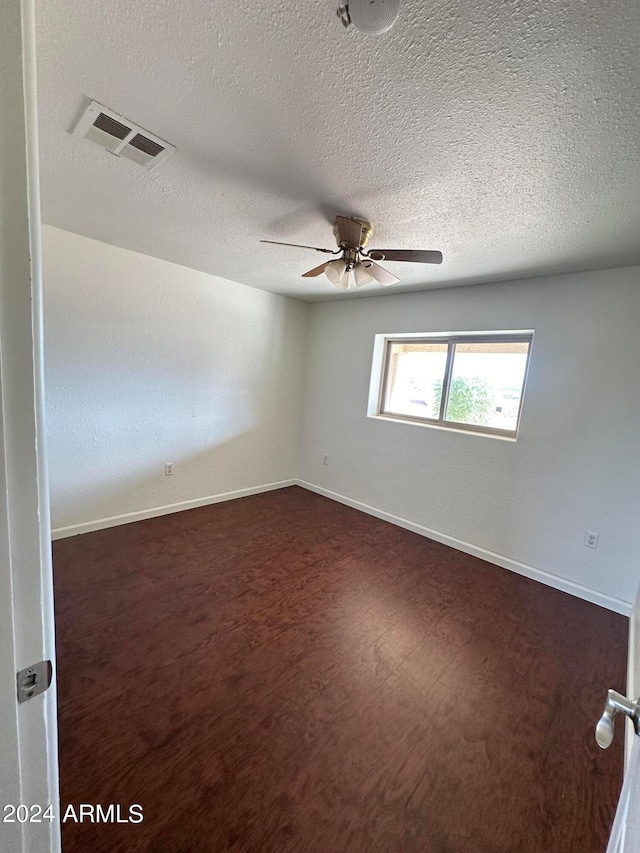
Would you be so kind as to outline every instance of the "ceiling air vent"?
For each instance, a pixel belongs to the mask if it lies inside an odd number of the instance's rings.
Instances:
[[[152,134],[120,115],[96,102],[92,101],[80,119],[73,132],[100,145],[113,154],[127,158],[142,166],[150,168],[175,151],[175,147]]]

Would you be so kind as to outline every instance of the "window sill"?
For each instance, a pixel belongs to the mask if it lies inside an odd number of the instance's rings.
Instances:
[[[399,417],[395,417],[387,414],[375,413],[370,413],[366,416],[373,419],[413,426],[441,430],[478,437],[501,440],[513,443],[517,442],[517,436],[503,435],[504,434],[486,432],[479,430],[459,428],[448,424],[430,423],[422,421]]]

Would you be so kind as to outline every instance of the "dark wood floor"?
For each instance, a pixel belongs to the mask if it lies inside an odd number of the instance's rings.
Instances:
[[[295,851],[301,853],[416,851],[429,853],[603,853],[622,775],[622,737],[606,752],[594,745],[593,732],[608,687],[625,688],[627,619],[298,488],[291,488],[55,542],[54,553],[59,679],[62,803],[142,804],[143,824],[64,824],[64,853],[207,853],[211,851]]]

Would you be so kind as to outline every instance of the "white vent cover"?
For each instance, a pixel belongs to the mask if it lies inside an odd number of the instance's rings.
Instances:
[[[149,169],[175,151],[175,147],[138,126],[129,120],[96,102],[92,101],[72,132],[97,143],[115,155],[124,157]]]

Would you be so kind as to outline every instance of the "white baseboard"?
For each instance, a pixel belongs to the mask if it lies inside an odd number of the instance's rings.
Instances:
[[[494,564],[549,586],[629,617],[632,607],[631,603],[606,594],[542,570],[431,529],[340,494],[302,480],[297,480],[297,485],[378,518]]]
[[[55,540],[93,531],[99,530],[177,512],[266,492],[298,484],[296,479],[290,479],[214,495],[167,505],[159,506],[123,514],[67,526],[52,529],[52,539]]]

